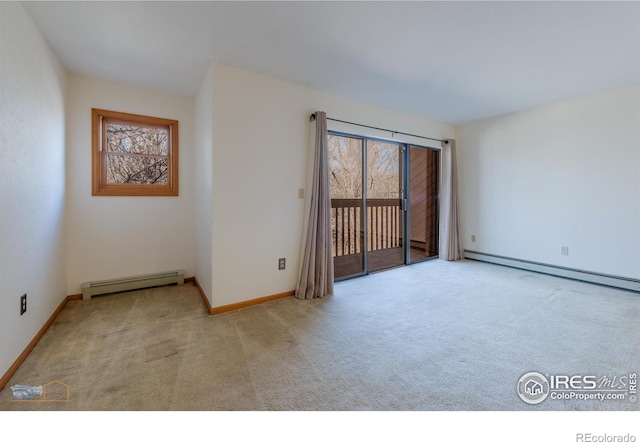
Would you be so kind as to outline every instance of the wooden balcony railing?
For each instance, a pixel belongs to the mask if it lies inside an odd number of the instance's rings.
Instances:
[[[400,199],[367,199],[367,252],[398,247],[402,247],[402,208]],[[362,252],[364,240],[364,221],[362,217],[363,199],[331,199],[332,217],[333,256],[344,256]]]

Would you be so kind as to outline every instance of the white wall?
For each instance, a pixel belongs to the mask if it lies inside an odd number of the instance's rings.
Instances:
[[[66,294],[65,181],[65,102],[67,78],[66,73],[29,17],[19,3],[0,2],[0,240],[0,351],[0,375],[4,374],[63,300]],[[28,308],[25,315],[19,316],[19,298],[25,292],[28,296]],[[26,382],[39,380],[21,379]]]
[[[196,267],[195,274],[202,289],[211,303],[212,285],[212,241],[213,229],[212,225],[213,205],[213,197],[212,193],[213,185],[213,107],[214,103],[213,90],[213,65],[208,70],[200,89],[196,96],[195,109],[196,115],[195,132],[196,136],[195,169],[195,241]]]
[[[296,284],[303,219],[304,200],[298,198],[298,188],[305,188],[310,128],[309,115],[316,110],[325,110],[330,117],[436,138],[453,137],[454,127],[355,102],[290,83],[222,65],[213,64],[213,241],[212,306],[219,306],[293,290]],[[279,257],[287,257],[287,269],[279,272],[276,263]],[[351,126],[342,128],[358,134],[363,131]]]
[[[194,99],[187,98],[83,76],[71,75],[69,87],[67,183],[68,187],[69,266],[68,289],[70,294],[81,292],[81,284],[90,281],[183,269],[187,277],[195,274],[194,217],[194,153]],[[91,195],[91,108],[98,108],[179,120],[179,197],[101,197]]]
[[[640,86],[591,96],[500,118],[460,126],[456,129],[459,152],[463,242],[466,249],[590,271],[640,279]],[[561,246],[569,246],[569,256],[560,255]],[[472,234],[478,235],[476,244],[469,241]]]

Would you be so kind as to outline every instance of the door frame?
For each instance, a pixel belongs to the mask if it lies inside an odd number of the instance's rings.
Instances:
[[[410,217],[411,209],[409,201],[410,184],[409,153],[411,147],[428,149],[440,152],[442,149],[388,138],[357,134],[336,130],[328,130],[328,135],[342,136],[362,140],[362,146],[361,158],[362,164],[362,207],[361,222],[364,233],[362,242],[363,262],[363,271],[358,273],[333,279],[339,281],[355,278],[390,269],[439,258],[437,256],[411,261],[410,256],[410,234]],[[402,176],[400,182],[401,186],[403,206],[402,210],[403,216],[402,224],[403,234],[403,249],[404,263],[376,269],[372,273],[368,266],[368,248],[367,227],[368,223],[367,204],[367,140],[400,145],[402,149],[400,158],[401,162],[400,167]],[[440,188],[440,179],[437,181],[437,210],[439,216]],[[442,163],[439,154],[439,168]]]

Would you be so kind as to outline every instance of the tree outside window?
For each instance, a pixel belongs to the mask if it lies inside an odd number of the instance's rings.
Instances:
[[[178,196],[178,121],[97,109],[92,109],[93,179],[92,192],[93,196]]]

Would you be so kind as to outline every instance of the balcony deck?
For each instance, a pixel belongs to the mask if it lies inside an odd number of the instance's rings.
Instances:
[[[332,235],[334,262],[334,274],[337,279],[364,272],[363,253],[366,231],[367,259],[367,271],[370,272],[405,264],[405,260],[403,248],[404,240],[404,234],[402,226],[404,213],[401,200],[396,198],[387,199],[367,199],[366,230],[364,226],[365,220],[362,215],[363,199],[332,199]],[[411,241],[410,256],[410,263],[433,256],[437,252],[429,249],[424,242]]]
[[[394,248],[372,251],[368,253],[368,271],[373,272],[391,267],[404,265],[403,247]],[[334,273],[336,278],[340,278],[351,275],[363,273],[363,257],[362,253],[339,256],[334,256]],[[410,250],[410,262],[416,262],[428,258],[425,250],[412,247]]]

